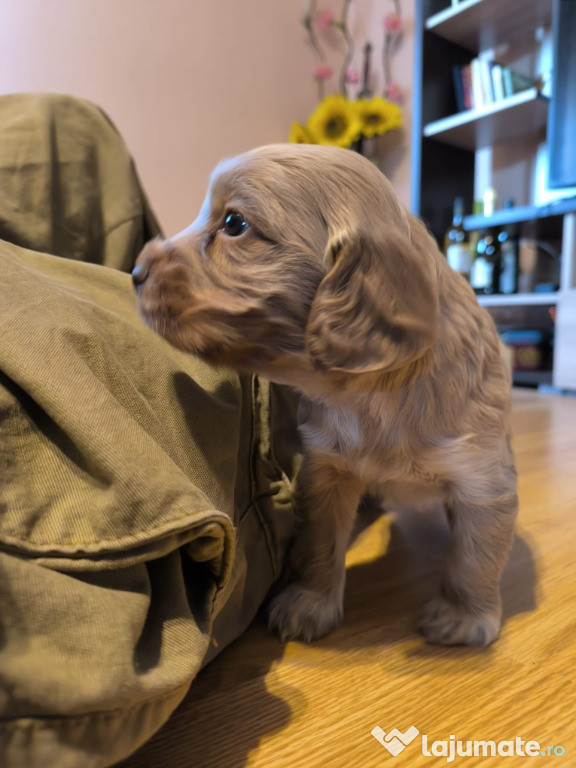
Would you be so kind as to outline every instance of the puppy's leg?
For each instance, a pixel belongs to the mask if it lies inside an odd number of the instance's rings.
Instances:
[[[442,587],[442,596],[430,602],[425,608],[421,619],[420,628],[428,642],[485,646],[496,639],[500,630],[501,616],[500,580],[512,541],[514,521],[517,513],[516,475],[513,463],[497,466],[492,462],[477,462],[475,474],[470,475],[467,484],[453,486],[448,509],[452,535]]]
[[[307,642],[326,634],[338,625],[342,619],[345,576],[345,554],[353,526],[359,501],[364,487],[363,483],[348,473],[339,471],[320,457],[308,457],[300,471],[296,500],[299,518],[296,537],[289,559],[289,584],[271,602],[269,609],[269,627],[278,631],[282,640],[301,639]]]

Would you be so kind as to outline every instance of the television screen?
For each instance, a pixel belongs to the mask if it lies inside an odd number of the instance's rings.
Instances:
[[[548,184],[550,188],[556,189],[576,185],[576,0],[554,0],[553,13],[553,26],[554,60],[552,78],[552,96],[548,126],[549,175]]]

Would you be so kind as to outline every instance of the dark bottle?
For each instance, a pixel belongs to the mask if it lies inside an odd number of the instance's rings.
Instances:
[[[499,292],[503,294],[510,294],[518,292],[518,273],[519,269],[518,252],[518,230],[516,224],[510,224],[503,227],[498,234],[498,239],[500,246],[500,255],[501,267],[499,281]],[[512,208],[515,203],[511,200],[506,200],[504,204],[504,208]]]

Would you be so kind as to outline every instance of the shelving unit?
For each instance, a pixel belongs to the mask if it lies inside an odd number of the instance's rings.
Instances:
[[[531,136],[546,128],[548,109],[548,100],[542,97],[536,88],[531,88],[488,106],[480,110],[472,110],[461,112],[425,125],[423,129],[424,136],[457,147],[473,151],[479,148],[491,146],[497,142],[501,143],[512,140],[520,140],[527,136]]]
[[[551,29],[555,0],[462,0],[454,5],[448,0],[421,0],[415,4],[415,79],[412,133],[412,210],[421,216],[440,242],[451,220],[454,197],[463,196],[467,210],[471,210],[474,196],[474,177],[478,156],[496,147],[509,147],[514,162],[520,147],[538,144],[545,137],[550,101],[543,97],[538,88],[531,88],[478,110],[457,111],[453,75],[454,68],[466,65],[475,57],[490,55],[487,50],[521,51],[523,55],[535,47],[535,29]],[[513,327],[516,318],[528,328],[539,319],[554,330],[554,353],[552,371],[516,372],[515,383],[535,385],[543,383],[576,390],[576,197],[542,206],[528,205],[497,211],[492,217],[466,216],[463,227],[468,230],[517,224],[524,235],[561,244],[561,266],[558,272],[557,291],[481,296],[478,301],[493,314],[498,325],[507,322]],[[522,202],[527,196],[524,191],[516,197]],[[555,327],[551,318],[552,308],[556,318]]]
[[[415,78],[412,131],[412,209],[421,215],[437,238],[441,238],[450,220],[455,196],[464,196],[468,211],[472,209],[474,184],[475,154],[481,149],[509,143],[520,144],[525,138],[545,136],[548,114],[548,99],[542,97],[537,88],[531,88],[478,110],[457,112],[453,81],[453,68],[464,66],[490,46],[534,45],[534,34],[537,27],[551,27],[553,0],[463,0],[454,6],[447,0],[422,0],[415,4]]]
[[[473,0],[463,0],[455,6],[451,5],[425,19],[425,29],[444,39],[476,52],[489,48],[494,48],[504,44],[522,45],[533,40],[534,30],[540,27],[550,27],[552,19],[552,3],[546,0]]]

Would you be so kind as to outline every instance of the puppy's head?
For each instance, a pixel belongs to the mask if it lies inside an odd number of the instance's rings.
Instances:
[[[214,172],[203,207],[196,221],[179,236],[146,245],[132,275],[139,294],[140,311],[149,324],[178,348],[199,354],[210,362],[242,370],[260,372],[278,380],[286,380],[285,374],[344,372],[354,374],[371,371],[395,370],[418,359],[434,341],[438,316],[436,248],[421,224],[402,210],[388,181],[369,161],[348,150],[302,145],[278,145],[255,150],[221,164]]]

